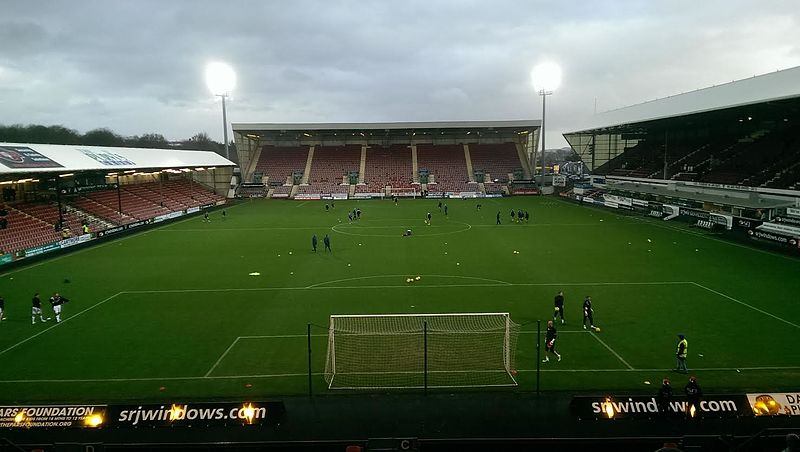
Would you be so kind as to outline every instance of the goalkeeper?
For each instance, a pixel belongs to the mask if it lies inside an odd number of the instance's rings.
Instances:
[[[560,316],[562,326],[565,322],[564,317],[564,300],[563,291],[559,291],[559,292],[554,298],[554,309],[553,320],[555,321],[559,315]]]
[[[552,320],[549,320],[547,326],[545,344],[545,350],[546,354],[545,358],[542,362],[546,363],[550,360],[549,358],[550,354],[556,355],[557,361],[561,362],[561,356],[555,349],[555,343],[557,336],[557,331]]]

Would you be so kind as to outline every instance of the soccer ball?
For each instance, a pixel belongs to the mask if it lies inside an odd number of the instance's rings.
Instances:
[[[415,280],[419,281],[421,278],[420,276],[416,276]]]
[[[602,330],[598,327],[595,327],[594,330],[595,332],[599,332]]]

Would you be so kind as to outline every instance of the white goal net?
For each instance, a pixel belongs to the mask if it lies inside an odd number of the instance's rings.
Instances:
[[[325,377],[330,389],[368,389],[423,388],[438,388],[504,386],[516,386],[515,355],[519,326],[511,320],[508,313],[455,313],[445,314],[332,315],[330,320]]]

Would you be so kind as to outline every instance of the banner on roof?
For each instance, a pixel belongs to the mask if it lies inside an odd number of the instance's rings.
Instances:
[[[97,170],[104,171],[122,169],[194,168],[199,167],[210,168],[235,166],[232,162],[212,151],[196,151],[164,149],[113,147],[37,144],[0,143],[0,172],[9,173],[27,173],[34,169],[50,172],[63,171],[67,172]]]
[[[771,393],[747,394],[747,398],[754,415],[757,416],[778,416],[782,415],[789,416],[800,416],[800,391],[793,393]]]
[[[787,216],[800,218],[800,208],[791,208],[791,207],[786,209],[786,212]]]
[[[0,164],[10,168],[22,169],[25,168],[61,168],[63,166],[34,150],[28,147],[18,146],[0,146]]]
[[[105,150],[100,149],[88,150],[90,149],[77,148],[78,151],[105,166],[132,166],[137,164],[121,155]]]

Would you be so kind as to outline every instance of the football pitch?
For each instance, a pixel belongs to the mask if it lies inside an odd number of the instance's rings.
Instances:
[[[0,276],[0,294],[6,299],[6,320],[0,324],[0,403],[151,400],[183,398],[216,399],[304,394],[308,391],[306,324],[312,324],[313,389],[316,394],[348,392],[328,390],[323,377],[330,314],[508,312],[521,327],[516,361],[519,385],[511,391],[533,391],[536,386],[536,321],[552,318],[554,294],[563,289],[566,299],[566,325],[559,325],[558,349],[564,360],[540,365],[542,391],[565,391],[653,393],[665,376],[681,388],[687,377],[673,373],[677,333],[685,334],[689,342],[688,366],[706,392],[753,390],[789,390],[800,383],[800,260],[722,240],[710,233],[662,220],[628,217],[551,198],[517,197],[479,200],[446,200],[448,217],[438,210],[438,200],[400,200],[340,201],[327,213],[323,201],[250,200],[227,208],[227,219],[212,211],[210,223],[194,217],[11,270]],[[31,325],[30,299],[37,290],[44,301],[57,290],[71,300],[64,308],[64,322]],[[581,303],[586,294],[593,298],[597,333],[581,329]],[[530,224],[510,223],[511,208],[530,211]],[[361,220],[349,224],[346,213],[357,206],[363,211]],[[332,253],[323,251],[322,237],[330,235]],[[320,238],[318,253],[311,252],[311,234]],[[423,221],[427,211],[434,217],[429,227]],[[494,224],[498,210],[503,225]],[[412,237],[401,236],[411,227]]]

